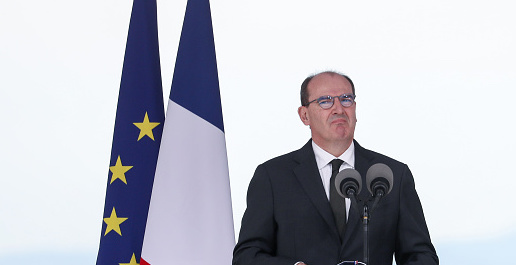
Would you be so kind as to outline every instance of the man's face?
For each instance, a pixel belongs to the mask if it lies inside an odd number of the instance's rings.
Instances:
[[[318,145],[324,148],[336,144],[350,145],[353,139],[356,122],[356,103],[349,107],[343,107],[340,103],[338,99],[334,99],[334,103],[332,107],[328,109],[322,109],[316,101],[306,106],[301,106],[298,110],[299,115],[303,123],[310,126],[313,141]],[[314,77],[309,83],[307,88],[309,97],[308,98],[309,102],[322,96],[339,96],[343,94],[353,94],[351,85],[347,79],[337,74],[324,73]]]

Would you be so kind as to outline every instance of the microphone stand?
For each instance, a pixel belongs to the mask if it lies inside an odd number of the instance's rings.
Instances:
[[[369,209],[367,203],[357,198],[358,197],[354,190],[348,190],[347,196],[352,200],[352,204],[358,212],[359,211],[358,202],[360,201],[363,205],[362,225],[363,229],[363,262],[367,265],[369,260],[368,238],[368,233],[369,213]],[[379,199],[377,199],[373,205],[376,206],[377,203]]]
[[[352,190],[348,191],[348,197],[352,200],[352,204],[358,209],[358,202],[363,203],[362,221],[363,233],[363,260],[366,265],[369,263],[369,255],[368,232],[368,226],[370,217],[370,213],[377,207],[378,203],[385,193],[381,189],[376,192],[376,196],[374,198],[373,204],[370,210],[368,205],[366,201],[362,201],[357,198],[357,194]]]
[[[363,213],[363,217],[362,221],[363,229],[363,242],[364,242],[363,246],[364,254],[363,252],[364,258],[364,263],[367,264],[369,263],[369,258],[368,233],[369,213],[368,205],[365,203],[364,202]]]
[[[363,218],[362,222],[363,228],[363,233],[364,247],[363,245],[364,253],[364,262],[365,264],[369,264],[369,255],[368,234],[368,225],[370,220],[370,215],[375,208],[377,207],[380,200],[384,195],[384,190],[380,189],[375,192],[375,194],[373,204],[370,210],[369,209],[368,205],[365,201],[364,203],[363,212]]]
[[[363,207],[362,216],[363,240],[363,262],[367,265],[369,265],[369,257],[368,226],[372,212],[376,209],[382,197],[388,194],[393,183],[393,174],[391,169],[386,164],[378,163],[372,166],[371,166],[366,175],[366,181],[368,189],[372,196],[366,199],[362,200],[358,198],[357,191],[360,191],[359,187],[361,186],[360,175],[355,169],[355,172],[351,171],[346,182],[342,183],[346,178],[343,178],[339,184],[340,191],[342,192],[341,196],[351,199],[354,209],[358,212],[360,212],[358,204],[359,201]],[[372,203],[372,207],[368,208],[370,203]],[[374,168],[371,173],[369,172]]]

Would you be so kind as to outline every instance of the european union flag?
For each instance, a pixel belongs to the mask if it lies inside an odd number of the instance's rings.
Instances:
[[[109,170],[100,244],[96,265],[135,264],[139,263],[148,210],[164,122],[164,108],[159,56],[156,0],[134,0],[126,47],[118,102]]]

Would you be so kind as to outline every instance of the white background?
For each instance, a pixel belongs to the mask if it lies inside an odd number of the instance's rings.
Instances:
[[[469,259],[469,264],[486,259],[503,261],[516,246],[516,212],[512,210],[514,202],[515,173],[511,169],[516,157],[515,93],[516,83],[516,19],[511,1],[354,1],[212,0],[211,4],[231,182],[236,231],[245,207],[245,192],[255,167],[265,160],[301,147],[310,138],[309,129],[301,124],[297,115],[300,83],[308,74],[330,69],[349,74],[356,84],[358,122],[355,137],[362,145],[407,163],[413,172],[433,241],[444,265]],[[100,236],[115,113],[132,0],[50,1],[26,0],[0,2],[0,140],[0,256],[5,262],[55,264],[91,264],[95,262]],[[164,94],[168,98],[186,2],[182,1],[158,1],[159,36]]]

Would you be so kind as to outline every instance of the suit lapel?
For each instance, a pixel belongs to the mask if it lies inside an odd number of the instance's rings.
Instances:
[[[294,168],[294,172],[298,180],[315,207],[331,229],[334,236],[338,238],[338,231],[334,220],[332,211],[325,192],[322,183],[310,140],[305,146],[299,150],[297,160],[299,164],[298,166]]]

